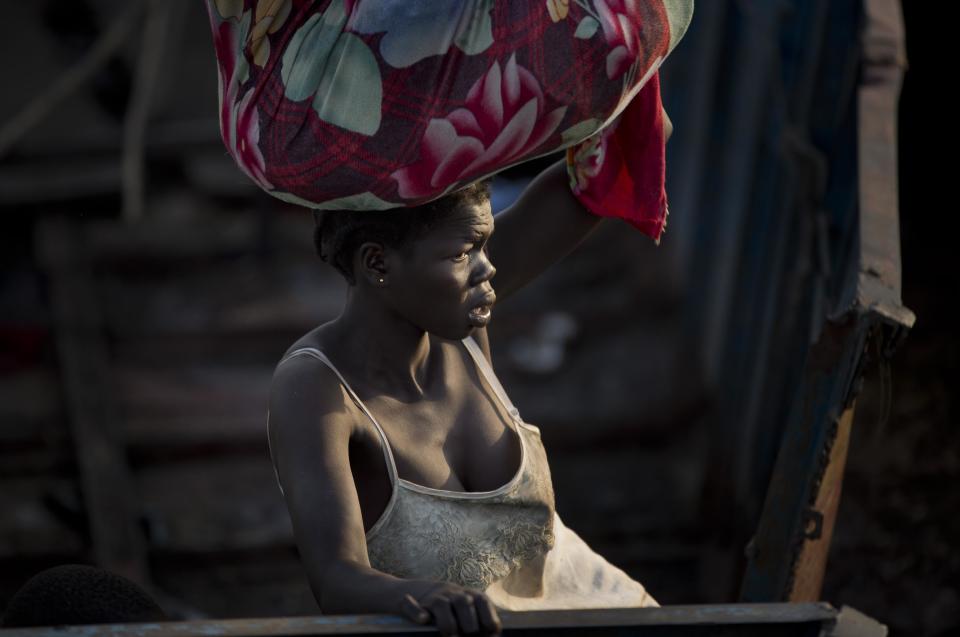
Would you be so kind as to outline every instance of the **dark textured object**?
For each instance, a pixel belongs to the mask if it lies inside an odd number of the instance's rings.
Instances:
[[[129,579],[99,568],[76,564],[69,564],[50,568],[35,575],[23,585],[11,599],[0,624],[3,628],[40,626],[163,621],[167,619],[166,615],[146,591]]]

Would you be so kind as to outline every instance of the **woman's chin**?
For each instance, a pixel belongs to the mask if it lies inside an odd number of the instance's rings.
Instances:
[[[450,340],[461,340],[476,333],[481,330],[486,328],[490,322],[490,316],[489,315],[481,317],[467,315],[456,325],[449,325],[432,329],[428,329],[427,331],[438,337]]]
[[[451,340],[461,340],[467,337],[475,335],[486,327],[484,326],[477,326],[473,324],[468,322],[464,328],[455,336],[450,337]]]
[[[429,334],[442,339],[454,341],[463,339],[475,333],[478,329],[467,323],[454,328],[449,326],[441,329],[433,329],[427,330]]]

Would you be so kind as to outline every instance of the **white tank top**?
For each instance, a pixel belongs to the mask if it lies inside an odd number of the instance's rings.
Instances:
[[[403,578],[445,581],[485,592],[498,607],[509,610],[530,610],[654,606],[658,605],[640,584],[590,549],[576,533],[564,526],[554,507],[554,495],[549,467],[538,427],[523,422],[475,341],[470,336],[462,341],[490,388],[510,415],[521,445],[521,465],[512,479],[497,489],[483,492],[460,492],[425,487],[400,478],[386,433],[326,355],[318,349],[306,347],[293,351],[279,363],[304,354],[322,361],[337,375],[349,396],[371,421],[379,435],[393,491],[383,514],[366,535],[369,561],[373,568]]]

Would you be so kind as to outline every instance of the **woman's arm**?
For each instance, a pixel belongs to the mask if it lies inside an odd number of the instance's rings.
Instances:
[[[587,211],[571,193],[565,160],[560,160],[546,169],[531,182],[515,203],[496,217],[495,233],[488,242],[491,261],[498,270],[492,282],[499,301],[507,297],[534,279],[547,268],[565,256],[581,243],[604,219]],[[664,110],[663,114],[665,141],[672,134],[672,124]]]
[[[495,231],[488,242],[490,258],[497,271],[492,282],[499,302],[527,284],[550,266],[572,251],[604,219],[587,211],[571,193],[565,161],[561,159],[539,174],[526,188],[516,202],[496,217]]]
[[[291,518],[297,544],[312,591],[324,614],[362,613],[395,613],[418,623],[435,623],[443,635],[471,633],[496,634],[499,630],[499,621],[494,606],[482,593],[447,583],[399,578],[372,568],[369,562],[361,509],[349,461],[349,444],[353,428],[353,420],[336,375],[320,362],[305,356],[290,359],[277,370],[271,391],[269,436],[272,454]]]

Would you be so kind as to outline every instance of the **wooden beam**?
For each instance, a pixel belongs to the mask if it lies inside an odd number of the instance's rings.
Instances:
[[[747,637],[752,635],[805,636],[831,635],[841,614],[827,604],[782,604],[747,604],[608,609],[556,610],[500,613],[504,635],[687,635],[725,635]],[[225,637],[265,637],[323,635],[360,635],[379,634],[402,635],[436,634],[436,627],[416,625],[398,616],[384,615],[338,615],[330,616],[153,623],[149,624],[119,624],[108,626],[60,626],[55,628],[21,629],[2,632],[3,637],[84,637],[109,634],[113,637],[196,637],[214,635]],[[873,637],[884,633],[859,631],[846,633],[849,637]]]
[[[145,541],[140,530],[133,484],[122,440],[116,406],[109,385],[109,360],[93,276],[84,253],[84,240],[81,228],[62,219],[51,219],[38,227],[38,254],[49,277],[50,296],[56,329],[58,355],[82,490],[91,537],[93,559],[99,566],[145,585],[149,584]]]
[[[806,537],[795,570],[793,585],[788,597],[791,602],[819,601],[842,489],[843,473],[845,468],[854,413],[854,404],[843,412],[837,423],[837,431],[830,450],[828,464],[817,493],[813,509],[818,515],[816,537]]]

